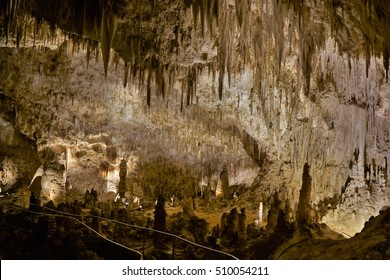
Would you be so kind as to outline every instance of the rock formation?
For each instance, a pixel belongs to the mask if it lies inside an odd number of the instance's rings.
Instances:
[[[165,208],[165,199],[161,196],[159,196],[155,207],[154,216],[154,229],[160,231],[165,231],[166,227],[166,218],[167,214]],[[164,245],[164,237],[161,233],[155,232],[153,234],[153,243],[155,250],[159,251],[163,249]]]
[[[306,162],[303,168],[302,179],[302,186],[300,192],[298,205],[297,210],[296,219],[298,224],[301,225],[308,225],[312,223],[311,215],[312,213],[311,197],[312,179],[310,175],[310,167]]]
[[[238,216],[238,232],[237,236],[238,238],[238,242],[242,242],[241,243],[245,242],[245,241],[247,237],[247,228],[246,219],[245,208],[242,208]]]
[[[127,169],[127,164],[126,160],[122,159],[119,168],[119,177],[118,194],[122,197],[124,197],[125,192],[127,191],[126,187]]]

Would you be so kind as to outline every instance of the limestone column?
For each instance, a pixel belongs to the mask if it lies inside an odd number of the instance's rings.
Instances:
[[[258,216],[259,226],[262,227],[263,219],[263,204],[261,201],[259,205]]]

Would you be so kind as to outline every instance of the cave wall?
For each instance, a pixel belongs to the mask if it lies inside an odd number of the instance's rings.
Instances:
[[[108,73],[106,79],[101,71],[102,63],[101,58],[87,68],[85,52],[72,53],[73,43],[68,40],[55,47],[51,48],[41,46],[16,49],[7,47],[1,49],[0,56],[3,69],[1,87],[14,101],[16,109],[15,122],[20,132],[36,142],[43,170],[41,198],[43,202],[50,200],[59,202],[67,199],[66,193],[70,191],[70,197],[78,198],[87,190],[96,189],[99,194],[117,191],[119,180],[119,163],[122,158],[127,159],[128,171],[128,189],[138,183],[137,170],[140,162],[145,163],[159,158],[180,167],[184,165],[200,185],[202,178],[213,180],[217,177],[225,166],[229,169],[230,180],[233,184],[250,186],[259,169],[241,146],[239,133],[233,134],[234,126],[229,121],[221,119],[218,113],[195,106],[186,106],[185,111],[180,112],[180,96],[174,95],[164,98],[157,98],[152,108],[148,107],[138,85],[134,83],[124,88],[122,83],[123,67]]]
[[[0,188],[3,193],[9,193],[17,191],[19,188],[28,186],[28,185],[40,163],[36,143],[21,133],[15,125],[15,102],[8,96],[4,92],[0,91],[0,173]]]

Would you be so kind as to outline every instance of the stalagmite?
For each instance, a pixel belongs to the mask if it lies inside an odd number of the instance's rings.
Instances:
[[[312,179],[310,173],[310,167],[307,162],[304,164],[302,175],[302,186],[300,191],[298,207],[297,208],[296,219],[299,225],[306,225],[310,224],[311,220],[311,199],[312,183]]]
[[[245,208],[241,208],[240,212],[238,216],[238,241],[239,243],[243,243],[246,241],[247,237],[247,230],[246,217]]]
[[[262,227],[263,221],[263,204],[264,203],[260,202],[258,212],[258,223],[259,227]]]

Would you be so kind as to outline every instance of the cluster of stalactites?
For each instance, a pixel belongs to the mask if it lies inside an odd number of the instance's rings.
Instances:
[[[9,0],[1,2],[0,7],[1,36],[6,38],[6,44],[11,39],[15,39],[18,48],[21,41],[30,39],[32,34],[34,46],[36,41],[43,42],[51,42],[54,46],[60,44],[60,40],[68,40],[68,54],[71,59],[75,52],[86,51],[87,69],[92,57],[98,62],[100,54],[103,59],[105,77],[107,74],[110,61],[117,67],[122,56],[124,61],[124,71],[123,86],[127,86],[129,77],[140,86],[138,88],[146,91],[147,106],[151,105],[152,92],[164,98],[166,94],[171,92],[175,83],[179,78],[182,86],[181,112],[185,105],[190,106],[195,98],[198,73],[206,68],[215,75],[215,64],[209,61],[204,64],[197,63],[189,66],[180,66],[163,62],[148,48],[150,44],[145,37],[128,35],[125,39],[126,53],[113,52],[115,57],[111,58],[113,42],[117,27],[117,21],[116,8],[113,1],[105,0],[64,1],[58,2],[50,0],[45,4],[40,0],[27,1],[23,0]],[[207,25],[209,30],[213,30],[218,14],[216,1],[203,1],[202,4],[193,9],[195,13],[199,13],[202,19],[208,17]],[[202,30],[205,30],[205,20],[201,20],[202,24]]]
[[[212,71],[215,75],[216,70],[215,63],[211,62],[205,64],[201,63],[196,63],[189,66],[180,66],[176,64],[165,64],[153,56],[152,56],[145,60],[143,65],[138,65],[125,60],[124,65],[124,79],[123,84],[126,88],[130,76],[132,83],[138,84],[140,92],[146,88],[146,98],[147,104],[150,108],[152,101],[152,94],[153,92],[158,96],[165,98],[165,96],[171,94],[176,83],[179,82],[181,86],[180,112],[183,112],[184,108],[196,103],[196,95],[198,78],[204,70],[208,70],[209,75]]]
[[[286,54],[287,45],[291,51],[291,45],[295,43],[295,48],[299,50],[299,64],[301,69],[296,81],[301,81],[305,93],[309,95],[311,76],[313,71],[314,53],[323,48],[328,34],[332,36],[339,46],[338,51],[347,52],[352,57],[362,55],[366,56],[366,71],[368,76],[370,60],[372,56],[383,56],[386,79],[388,81],[390,42],[390,2],[385,0],[358,0],[356,4],[341,0],[313,0],[309,1],[297,0],[261,0],[257,1],[243,0],[235,0],[233,6],[231,1],[221,0],[215,2],[217,14],[210,12],[204,12],[200,13],[202,23],[215,21],[219,24],[213,26],[216,30],[210,30],[210,34],[219,34],[217,35],[219,83],[218,91],[220,100],[222,96],[224,77],[227,73],[229,84],[233,67],[240,63],[244,64],[249,62],[257,68],[257,73],[265,73],[264,68],[271,49],[273,49],[274,63],[277,67],[276,74],[278,75]],[[201,1],[191,1],[195,28],[196,29],[199,16],[199,10],[210,8]],[[250,12],[257,9],[262,13],[256,17]],[[270,44],[267,37],[271,36],[275,40]],[[344,45],[352,42],[354,46]],[[217,17],[214,21],[210,16]]]
[[[336,37],[337,42],[337,36],[345,36],[344,34],[352,35],[354,27],[358,32],[359,38],[354,38],[353,43],[354,47],[361,45],[359,54],[352,54],[348,53],[348,56],[364,55],[366,59],[366,75],[368,76],[370,65],[371,56],[383,57],[383,63],[385,70],[386,79],[388,82],[389,61],[390,39],[390,2],[386,0],[367,0],[347,1],[323,0],[325,3],[325,9],[331,20],[332,36]],[[341,46],[338,49],[345,51],[350,51],[349,47]]]
[[[388,83],[389,69],[389,64],[390,42],[390,2],[386,0],[372,0],[374,7],[374,9],[379,21],[382,28],[380,32],[381,32],[384,38],[383,47],[383,53],[384,65],[386,73],[386,80]]]
[[[390,2],[385,0],[358,0],[350,3],[349,1],[342,1],[326,0],[326,10],[332,19],[331,24],[334,35],[337,39],[337,33],[351,34],[353,28],[357,29],[360,33],[361,39],[354,38],[353,47],[361,45],[360,49],[366,59],[366,75],[368,76],[370,65],[370,60],[372,56],[378,57],[382,56],[384,60],[384,65],[386,76],[386,80],[388,80],[389,62],[390,38]],[[344,47],[344,48],[348,53],[349,49]],[[348,20],[348,24],[344,23]],[[354,55],[361,55],[359,53]],[[339,49],[342,50],[341,46]]]
[[[360,46],[357,53],[348,53],[348,56],[355,56],[363,53],[366,58],[366,75],[368,75],[370,64],[370,60],[372,56],[383,56],[386,75],[388,81],[390,40],[390,2],[386,0],[359,0],[355,1],[333,0],[314,0],[310,1],[296,0],[280,0],[277,2],[287,2],[290,8],[291,6],[299,18],[299,29],[301,30],[313,24],[313,20],[309,16],[319,9],[324,11],[324,17],[322,25],[329,23],[330,27],[331,35],[339,45],[339,50],[343,51],[350,52],[352,47],[354,48],[360,44],[360,39],[351,37],[350,40],[354,46],[343,46],[341,41],[345,40],[344,36],[356,36],[352,29],[356,29],[364,45]]]
[[[239,45],[239,55],[242,55],[245,65],[245,59],[247,55],[247,48],[248,48],[246,36],[248,35],[249,23],[251,7],[251,0],[235,0],[235,4],[234,9],[227,1],[215,0],[210,1],[206,0],[193,0],[188,2],[192,5],[192,9],[195,31],[197,28],[199,19],[200,17],[202,35],[204,36],[206,31],[206,25],[212,39],[214,34],[218,33],[216,45],[218,49],[217,56],[219,77],[218,80],[218,95],[221,100],[223,96],[224,78],[227,73],[229,87],[231,83],[231,75],[234,63],[233,59],[236,48],[236,42],[235,38],[237,30],[240,29]]]
[[[206,27],[207,27],[212,37],[214,29],[218,24],[218,12],[219,14],[218,0],[185,0],[187,6],[191,5],[192,9],[194,24],[196,30],[199,19],[201,24],[202,34],[204,35],[206,31]]]
[[[20,41],[28,38],[33,33],[34,44],[44,21],[50,25],[51,32],[45,33],[46,38],[38,38],[50,41],[56,37],[57,29],[61,29],[64,33],[77,34],[77,37],[84,37],[91,41],[100,41],[100,44],[103,58],[105,75],[107,76],[107,69],[110,58],[110,53],[117,24],[116,13],[114,12],[118,5],[115,1],[109,0],[88,0],[78,1],[74,0],[60,1],[49,0],[45,1],[41,0],[7,0],[0,3],[0,23],[3,31],[1,36],[6,38],[6,44],[10,38],[15,38],[16,46],[19,47]]]
[[[216,30],[209,30],[211,34],[217,34],[215,45],[217,46],[218,92],[219,99],[223,98],[225,74],[230,88],[232,72],[242,72],[246,65],[250,65],[255,72],[264,75],[275,65],[277,65],[276,75],[279,75],[286,50],[285,44],[291,46],[296,34],[292,31],[294,24],[299,21],[300,28],[304,29],[305,34],[300,36],[300,44],[296,47],[300,48],[300,65],[305,78],[307,91],[310,86],[311,61],[318,41],[323,41],[323,37],[316,36],[314,32],[303,24],[306,13],[301,4],[293,1],[269,0],[254,1],[248,0],[235,0],[233,5],[228,0],[215,1],[218,13],[206,12],[201,13],[201,22],[218,22],[213,26]],[[191,1],[195,28],[196,31],[200,7],[207,8],[202,1]],[[299,15],[294,17],[288,10],[294,10]],[[254,10],[258,10],[261,14],[255,14]],[[287,9],[292,5],[294,9]],[[210,16],[217,17],[211,20]],[[273,57],[272,62],[269,56]]]
[[[126,1],[100,0],[68,0],[64,1],[46,0],[8,0],[0,2],[1,37],[14,38],[17,46],[29,36],[43,34],[48,42],[56,34],[55,30],[60,29],[73,38],[81,38],[87,50],[87,67],[92,52],[98,54],[100,45],[104,64],[104,72],[106,76],[112,47],[123,48],[117,51],[124,60],[125,73],[123,83],[126,88],[129,76],[138,78],[140,87],[145,84],[147,103],[150,107],[152,90],[163,96],[171,91],[175,80],[179,79],[182,83],[182,94],[181,111],[185,105],[190,105],[195,95],[199,69],[212,68],[213,76],[218,71],[218,97],[223,99],[224,80],[226,75],[230,87],[232,72],[241,72],[248,63],[259,76],[259,81],[269,78],[270,69],[278,76],[284,60],[292,46],[299,51],[299,60],[300,70],[296,81],[302,84],[306,93],[310,92],[310,84],[314,55],[324,44],[328,23],[330,23],[330,34],[336,38],[343,35],[342,31],[354,28],[360,31],[363,39],[368,71],[371,56],[382,54],[384,61],[384,68],[388,79],[390,43],[390,2],[385,0],[357,0],[355,5],[343,0],[260,0],[256,1],[250,0],[184,0],[184,7],[191,7],[195,30],[200,26],[202,35],[209,32],[212,39],[216,40],[217,54],[216,61],[206,60],[202,63],[189,66],[177,66],[175,61],[161,61],[157,47],[144,34],[120,32],[118,36],[125,34],[125,46],[115,46],[114,38],[118,32],[117,26],[119,9],[123,10]],[[40,32],[43,20],[48,22],[51,32]],[[117,53],[113,61],[120,60]],[[323,16],[319,15],[322,10]]]
[[[0,6],[0,36],[4,38],[7,45],[11,38],[15,38],[16,44],[18,48],[22,39],[26,40],[26,31],[28,27],[29,23],[29,18],[27,14],[27,0],[15,0],[13,1],[1,1]],[[35,34],[35,28],[34,30],[34,36]]]

